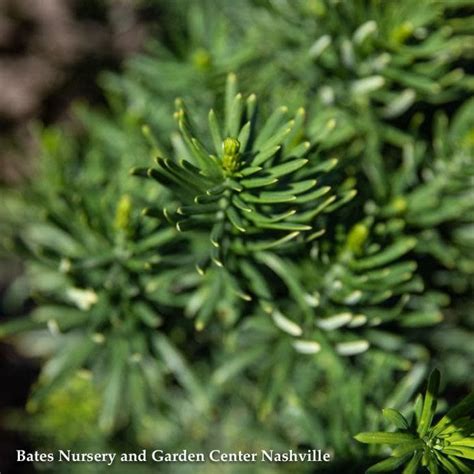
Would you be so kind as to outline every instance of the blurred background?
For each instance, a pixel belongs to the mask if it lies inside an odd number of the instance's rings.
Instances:
[[[104,100],[97,82],[98,74],[104,70],[119,70],[123,60],[142,49],[146,39],[152,32],[156,32],[159,22],[159,9],[144,1],[124,0],[0,0],[0,180],[2,184],[17,185],[34,170],[34,160],[38,152],[38,144],[35,139],[33,129],[37,121],[47,124],[66,122],[72,127],[76,126],[70,111],[71,103],[79,100],[101,104]],[[0,413],[16,408],[24,407],[32,383],[38,374],[38,368],[32,360],[20,357],[13,347],[0,342]],[[2,427],[0,414],[0,473],[12,472],[20,467],[11,459],[15,449],[26,448],[26,442],[20,435]],[[0,290],[2,294],[8,284],[21,269],[16,261],[0,267]],[[31,472],[31,465],[24,465],[24,472]]]
[[[146,20],[158,21],[159,16],[150,14],[151,7],[135,0],[0,0],[0,140],[0,159],[1,181],[14,182],[29,170],[30,161],[23,158],[34,156],[36,150],[30,127],[35,120],[51,123],[69,120],[69,106],[73,100],[86,100],[100,103],[102,99],[97,83],[97,74],[103,69],[112,70],[117,69],[125,58],[141,49],[152,27]]]

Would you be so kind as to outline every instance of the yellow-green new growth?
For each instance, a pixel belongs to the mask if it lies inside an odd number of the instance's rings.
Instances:
[[[123,195],[120,199],[117,206],[114,225],[117,230],[125,232],[128,232],[130,228],[130,222],[132,210],[132,203],[131,199],[129,195]]]
[[[225,172],[231,175],[236,172],[239,168],[240,162],[240,153],[239,155],[240,147],[240,142],[235,138],[229,137],[224,140],[222,145],[223,151],[222,166]]]

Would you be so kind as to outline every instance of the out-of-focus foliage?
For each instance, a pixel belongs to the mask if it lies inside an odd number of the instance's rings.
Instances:
[[[99,395],[88,372],[80,372],[68,379],[65,385],[55,391],[38,407],[34,407],[33,415],[28,418],[28,429],[39,441],[41,445],[55,447],[63,443],[70,446],[80,443],[90,445],[101,440],[100,434],[95,428],[100,405]]]
[[[43,135],[44,150],[42,171],[37,180],[19,193],[15,191],[5,196],[3,212],[8,213],[6,224],[15,228],[14,240],[6,243],[15,247],[25,261],[25,276],[11,288],[11,299],[33,296],[38,303],[27,318],[13,320],[3,325],[0,331],[2,335],[46,327],[52,335],[67,333],[64,337],[55,337],[56,355],[47,363],[30,403],[32,409],[79,368],[91,368],[104,395],[99,424],[107,431],[114,427],[117,418],[140,417],[139,413],[145,411],[148,403],[155,403],[160,394],[162,371],[153,341],[160,326],[166,326],[176,303],[171,294],[160,294],[160,279],[186,268],[187,261],[192,262],[185,254],[176,255],[186,247],[173,229],[160,229],[160,225],[140,215],[140,207],[144,204],[141,187],[136,190],[129,179],[127,158],[110,161],[108,156],[90,143],[86,153],[78,160],[78,143],[55,130],[44,130]],[[161,270],[159,277],[150,269],[159,262]],[[159,191],[147,195],[159,200]]]

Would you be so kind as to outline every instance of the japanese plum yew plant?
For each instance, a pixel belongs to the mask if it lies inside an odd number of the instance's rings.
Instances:
[[[54,447],[67,442],[120,450],[125,442],[138,449],[157,445],[169,451],[322,449],[332,454],[327,472],[363,472],[374,463],[369,472],[472,472],[472,395],[454,404],[472,390],[474,369],[472,303],[474,264],[474,113],[472,68],[474,25],[472,3],[467,1],[324,0],[158,1],[164,19],[158,37],[119,74],[103,74],[106,107],[77,106],[74,113],[82,128],[74,133],[65,126],[37,127],[41,148],[38,166],[26,183],[1,191],[1,259],[21,261],[22,270],[5,291],[3,309],[13,315],[0,322],[0,335],[24,353],[39,358],[42,370],[28,400],[27,428],[36,443]],[[442,369],[446,400],[439,399],[439,373],[432,372],[426,394],[418,397],[411,416],[411,401],[433,365]],[[64,420],[68,413],[78,422],[76,430]],[[254,472],[266,472],[267,466],[252,465]],[[437,407],[448,414],[438,420]],[[301,472],[311,472],[310,464],[301,466]]]
[[[399,411],[392,408],[386,408],[383,412],[385,418],[398,429],[394,432],[364,432],[354,436],[359,442],[370,444],[387,444],[393,446],[391,457],[372,466],[367,472],[392,472],[399,467],[406,464],[403,473],[407,474],[417,472],[418,466],[423,466],[431,472],[446,472],[451,474],[472,472],[472,468],[474,457],[473,447],[474,441],[473,419],[474,405],[474,394],[472,393],[448,411],[438,422],[434,424],[440,380],[440,372],[436,370],[431,374],[424,398],[421,394],[416,399],[410,423]]]

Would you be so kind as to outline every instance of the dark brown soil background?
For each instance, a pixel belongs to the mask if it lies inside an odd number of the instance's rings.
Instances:
[[[48,124],[70,121],[69,109],[72,102],[79,99],[94,103],[104,102],[97,84],[97,75],[104,70],[119,70],[124,59],[141,49],[146,38],[151,35],[156,26],[149,23],[149,19],[156,21],[158,13],[150,1],[143,0],[0,0],[0,186],[16,186],[29,174],[38,152],[31,125],[38,121]],[[27,441],[18,434],[2,429],[2,413],[23,407],[32,382],[38,373],[35,364],[22,358],[9,346],[0,344],[0,473],[5,474],[10,473],[33,472],[32,466],[25,465],[21,471],[15,461],[15,449],[27,449]],[[0,295],[18,270],[17,265],[3,265],[0,274]]]
[[[4,182],[16,182],[28,169],[28,159],[36,153],[29,128],[31,121],[39,119],[48,123],[67,119],[69,105],[74,99],[85,98],[93,102],[101,99],[96,83],[97,73],[101,70],[118,69],[123,59],[141,48],[148,30],[145,20],[148,12],[144,1],[128,0],[0,0],[0,179]]]

